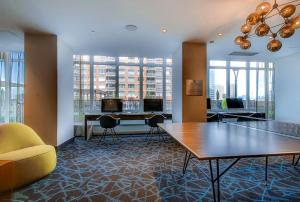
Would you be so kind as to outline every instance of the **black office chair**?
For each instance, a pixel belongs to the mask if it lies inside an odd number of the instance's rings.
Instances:
[[[120,125],[120,120],[119,118],[115,118],[109,115],[103,115],[96,119],[100,121],[100,125],[104,130],[102,137],[101,136],[100,141],[105,138],[108,134],[109,131],[113,138],[116,138],[118,136],[114,128],[119,125]]]
[[[148,136],[149,137],[154,134],[158,134],[160,139],[160,137],[161,137],[165,143],[165,140],[163,136],[163,130],[162,132],[158,125],[160,123],[164,123],[164,121],[166,118],[165,116],[161,115],[152,115],[154,116],[145,119],[145,124],[149,126],[150,128],[150,129],[146,137],[148,140]]]

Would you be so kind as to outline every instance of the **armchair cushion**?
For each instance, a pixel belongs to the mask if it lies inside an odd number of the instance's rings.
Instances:
[[[10,162],[12,169],[8,170],[9,173],[4,173],[4,175],[12,174],[12,180],[5,182],[0,182],[0,192],[5,191],[10,188],[18,188],[41,178],[47,175],[55,169],[56,165],[56,152],[54,147],[50,145],[45,145],[39,136],[30,128],[22,124],[4,124],[0,126],[0,160]]]

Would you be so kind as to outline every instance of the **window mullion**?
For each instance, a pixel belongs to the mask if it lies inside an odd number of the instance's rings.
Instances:
[[[115,59],[116,63],[115,64],[115,97],[118,98],[119,98],[119,59],[117,56]]]
[[[166,110],[166,67],[167,63],[166,62],[166,58],[164,58],[163,61],[163,110]]]
[[[248,109],[249,111],[250,107],[250,62],[245,63],[247,64],[246,73],[246,109]]]
[[[94,99],[95,101],[94,92],[94,66],[93,55],[90,55],[90,111],[93,111],[94,109]]]
[[[144,81],[143,74],[143,66],[144,66],[143,62],[143,58],[138,58],[140,59],[139,68],[139,81],[140,79],[139,83],[140,87],[139,85],[140,93],[139,91],[140,100],[139,111],[142,112],[143,110],[143,94],[144,90],[143,81],[144,83],[143,79]]]

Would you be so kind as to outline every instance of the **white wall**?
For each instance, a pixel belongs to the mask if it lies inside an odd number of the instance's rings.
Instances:
[[[58,37],[57,47],[58,61],[57,75],[58,83],[58,88],[57,92],[58,94],[57,123],[57,145],[59,145],[70,139],[74,136],[73,109],[74,109],[73,104],[73,50],[69,47]]]
[[[275,61],[275,119],[279,121],[296,122],[300,123],[300,53],[294,55],[281,58]]]
[[[173,70],[172,87],[173,85],[172,94],[173,99],[172,114],[173,122],[182,122],[182,46],[180,46],[173,54]]]

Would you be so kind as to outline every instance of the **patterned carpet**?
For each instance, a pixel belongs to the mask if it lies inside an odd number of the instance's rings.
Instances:
[[[170,138],[167,143],[154,140],[147,142],[144,136],[126,136],[121,138],[115,143],[110,139],[105,140],[105,144],[101,143],[95,138],[87,142],[80,138],[76,138],[74,142],[58,151],[58,164],[56,170],[47,177],[24,188],[15,192],[13,196],[14,201],[136,201],[212,201],[211,185],[208,176],[208,162],[204,161],[200,162],[194,159],[190,162],[186,175],[182,176],[182,169],[184,157],[184,149]],[[264,186],[264,158],[242,160],[221,178],[222,201],[300,201],[300,168],[291,166],[291,158],[271,157],[269,171],[269,186]],[[221,161],[221,166],[223,170],[231,161]]]

